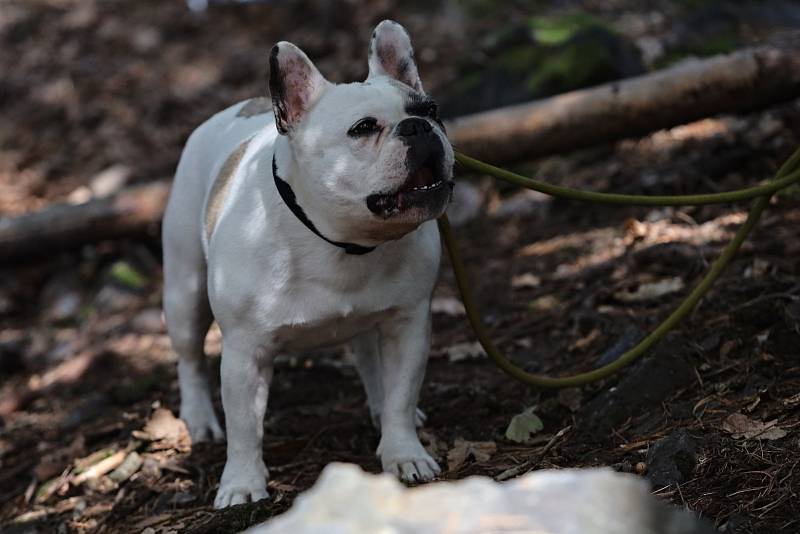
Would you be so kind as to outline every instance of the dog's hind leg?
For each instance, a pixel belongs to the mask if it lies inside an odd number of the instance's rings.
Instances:
[[[351,357],[364,386],[371,418],[374,426],[380,430],[380,415],[383,408],[384,392],[382,381],[381,355],[379,333],[376,329],[360,335],[350,341],[349,347]],[[415,414],[415,425],[419,427],[423,426],[426,420],[426,416],[423,411],[417,408]]]
[[[187,424],[193,442],[222,439],[224,434],[215,413],[213,405],[207,360],[204,351],[204,340],[212,319],[211,313],[205,291],[205,273],[186,273],[181,275],[179,268],[168,268],[165,261],[165,297],[164,304],[166,321],[173,348],[178,353],[178,376],[181,401],[180,410],[180,417]]]
[[[178,373],[181,401],[180,416],[188,426],[193,442],[222,439],[224,435],[213,407],[208,367],[204,350],[204,340],[212,320],[212,315],[207,294],[206,265],[199,232],[186,210],[168,208],[164,223],[164,309],[167,328],[173,347],[179,358]]]

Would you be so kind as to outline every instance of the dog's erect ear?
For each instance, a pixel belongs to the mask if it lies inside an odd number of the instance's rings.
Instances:
[[[414,58],[414,54],[409,35],[403,26],[391,20],[385,20],[378,24],[372,35],[369,52],[368,62],[369,66],[369,77],[383,75],[391,77],[411,87],[419,92],[423,92],[422,85]]]
[[[320,73],[303,51],[291,43],[283,41],[276,44],[272,49],[270,55],[270,74],[269,85],[278,131],[284,135],[290,133],[320,97],[329,83]]]

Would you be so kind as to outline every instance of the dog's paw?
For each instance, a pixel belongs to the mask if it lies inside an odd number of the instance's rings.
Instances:
[[[252,502],[256,502],[269,497],[265,483],[259,485],[255,484],[251,485],[237,486],[238,485],[221,486],[218,491],[214,503],[214,508],[221,509],[230,506]]]
[[[414,423],[416,428],[419,428],[423,427],[427,420],[427,415],[421,409],[417,408],[414,415]],[[371,411],[371,419],[373,424],[375,428],[379,430],[381,429],[380,418],[380,412]]]
[[[180,418],[186,423],[191,437],[192,443],[198,443],[208,441],[219,441],[224,439],[225,435],[223,431],[212,406],[209,401],[208,406],[203,406],[202,403],[184,406],[182,402],[180,413]]]
[[[422,446],[417,439],[400,442],[386,443],[382,439],[378,449],[378,454],[381,459],[383,471],[391,473],[406,482],[425,482],[431,480],[442,472],[438,465]]]
[[[218,509],[245,503],[258,501],[269,497],[266,487],[268,471],[263,465],[253,469],[242,466],[234,466],[228,462],[225,467],[214,503],[214,507]]]

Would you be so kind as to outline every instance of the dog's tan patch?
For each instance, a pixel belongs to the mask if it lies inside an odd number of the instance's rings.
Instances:
[[[206,208],[205,217],[205,226],[207,239],[210,239],[215,228],[222,208],[230,190],[232,179],[245,153],[250,141],[250,138],[239,145],[227,158],[214,181],[209,196]]]
[[[236,116],[247,118],[271,112],[272,110],[272,106],[270,98],[266,97],[257,97],[251,99],[237,112]]]

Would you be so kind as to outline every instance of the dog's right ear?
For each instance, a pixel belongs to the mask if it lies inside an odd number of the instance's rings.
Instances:
[[[320,97],[329,83],[320,73],[303,51],[291,43],[283,41],[276,44],[272,49],[270,55],[270,69],[269,86],[278,131],[284,135],[290,134],[297,125]]]

